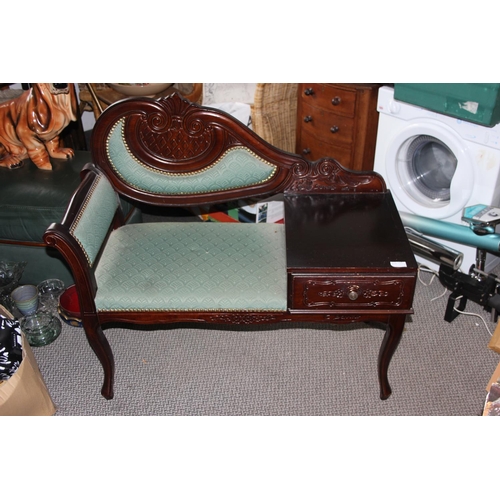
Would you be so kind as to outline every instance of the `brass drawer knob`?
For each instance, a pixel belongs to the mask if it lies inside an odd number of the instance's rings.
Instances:
[[[337,96],[332,99],[332,105],[336,106],[340,104],[341,102],[341,98]]]
[[[353,301],[357,300],[359,295],[358,294],[358,293],[354,291],[350,291],[348,295],[348,298]]]

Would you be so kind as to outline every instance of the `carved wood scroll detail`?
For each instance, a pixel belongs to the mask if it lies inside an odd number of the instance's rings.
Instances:
[[[177,94],[144,104],[144,109],[130,115],[126,119],[124,129],[124,138],[131,153],[140,161],[152,167],[173,173],[191,173],[201,170],[216,161],[231,142],[227,131],[215,118],[212,122],[209,116],[196,105],[189,102]]]
[[[308,307],[346,308],[357,307],[368,307],[372,308],[383,307],[397,307],[401,305],[404,297],[404,281],[396,279],[374,280],[360,280],[355,283],[349,280],[329,280],[319,279],[317,280],[309,280],[304,284],[303,295],[303,302]]]
[[[157,127],[155,121],[152,120],[158,116],[150,116],[140,122],[138,129],[140,141],[144,148],[156,156],[168,158],[172,160],[178,160],[195,158],[203,154],[209,149],[213,139],[213,128],[200,125],[199,130],[195,130],[193,134],[189,134],[184,128],[180,117],[173,117],[170,126],[164,129]]]
[[[237,324],[248,325],[262,323],[269,323],[278,322],[283,319],[283,314],[275,315],[267,313],[263,314],[239,313],[241,314],[219,314],[215,315],[212,321],[217,323],[218,322],[223,324],[227,323],[232,324]]]
[[[385,183],[382,177],[375,173],[371,172],[365,174],[344,169],[337,161],[331,158],[325,158],[314,162],[302,161],[294,164],[292,168],[292,180],[286,191],[290,193],[309,193],[314,194],[340,192],[354,192],[358,191],[367,192],[382,192],[386,190]]]

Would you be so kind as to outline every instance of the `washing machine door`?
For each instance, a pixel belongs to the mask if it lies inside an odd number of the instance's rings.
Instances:
[[[474,170],[471,156],[465,143],[455,131],[445,125],[433,120],[420,119],[408,124],[391,140],[386,157],[386,173],[389,186],[393,194],[408,212],[427,217],[442,219],[450,217],[462,211],[471,197],[474,183]]]

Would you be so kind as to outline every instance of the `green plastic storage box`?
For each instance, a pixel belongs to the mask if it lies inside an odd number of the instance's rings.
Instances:
[[[394,84],[394,99],[412,104],[443,114],[482,125],[490,127],[500,123],[500,83],[425,83],[419,84],[411,83]]]

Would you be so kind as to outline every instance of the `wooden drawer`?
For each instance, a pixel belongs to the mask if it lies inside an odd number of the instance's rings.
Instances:
[[[354,138],[354,119],[352,118],[336,114],[304,103],[302,107],[302,133],[308,133],[313,135],[322,141],[328,144],[333,143],[339,145],[351,146]]]
[[[354,118],[356,105],[356,91],[352,90],[329,86],[325,84],[311,83],[311,84],[301,84],[302,93],[299,97],[303,103],[324,109],[328,112],[331,111],[337,114]]]
[[[292,280],[292,308],[296,310],[347,310],[360,309],[394,310],[411,309],[414,277],[395,277],[387,275],[368,276],[332,275],[328,276],[302,275],[293,275]]]
[[[309,133],[309,131],[303,130],[301,136],[301,149],[299,152],[305,159],[314,160],[327,156],[333,158],[346,168],[350,168],[351,163],[352,151],[351,147],[342,147],[342,143],[338,145],[334,142],[326,143],[313,133]]]

